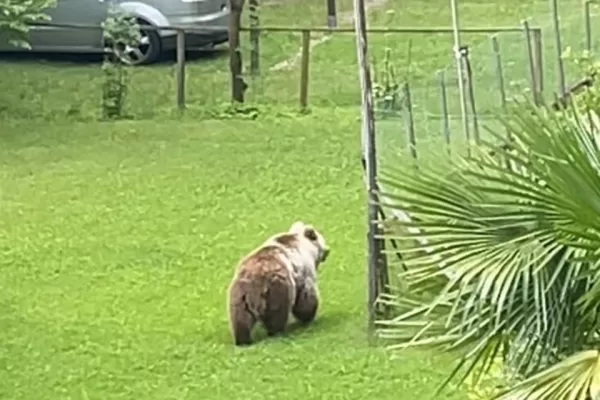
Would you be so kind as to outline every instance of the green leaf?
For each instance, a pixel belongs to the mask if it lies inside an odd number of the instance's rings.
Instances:
[[[493,135],[500,141],[508,132],[514,140],[510,152],[493,143],[483,143],[472,157],[420,168],[413,171],[390,168],[381,172],[380,205],[395,211],[401,218],[382,221],[386,231],[383,237],[399,239],[407,270],[398,274],[407,289],[388,297],[386,301],[396,310],[396,317],[377,323],[391,350],[415,347],[424,347],[461,353],[461,361],[449,379],[485,374],[500,350],[507,355],[507,365],[522,381],[502,395],[501,399],[586,399],[587,394],[600,392],[596,369],[598,357],[594,348],[600,339],[596,338],[600,323],[600,231],[600,157],[596,140],[576,112],[557,115],[531,106],[520,106],[501,118],[502,128]],[[509,160],[512,166],[508,169],[502,160]],[[499,158],[487,155],[493,149]]]

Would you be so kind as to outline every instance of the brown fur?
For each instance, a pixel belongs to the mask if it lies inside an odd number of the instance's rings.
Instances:
[[[297,320],[303,324],[307,324],[313,321],[318,310],[319,300],[318,296],[314,289],[311,289],[307,287],[303,287],[297,289],[296,301],[292,309],[292,313]]]
[[[292,291],[295,291],[295,284],[291,275],[282,258],[286,259],[284,250],[274,245],[262,247],[241,261],[229,290],[229,310],[231,331],[236,345],[247,345],[251,343],[251,330],[257,322],[262,322],[270,336],[283,332],[287,324],[289,311],[291,307]]]
[[[309,225],[297,220],[287,232],[276,234],[247,256],[240,261],[228,292],[230,329],[236,345],[247,345],[252,342],[251,333],[255,323],[262,322],[269,336],[284,332],[291,312],[301,323],[308,323],[315,319],[319,301],[319,294],[317,284],[317,268],[328,256],[329,250],[322,235]]]
[[[292,247],[296,244],[298,240],[296,235],[292,233],[286,233],[288,234],[283,234],[279,235],[273,239],[278,243],[279,243],[285,247]]]

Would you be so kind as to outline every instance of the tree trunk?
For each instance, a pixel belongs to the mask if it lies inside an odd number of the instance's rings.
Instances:
[[[241,17],[245,1],[246,0],[231,0],[229,1],[231,13],[229,20],[229,42],[230,62],[232,97],[233,102],[244,103],[244,93],[248,86],[244,81],[242,75],[242,59],[240,45],[240,35]]]

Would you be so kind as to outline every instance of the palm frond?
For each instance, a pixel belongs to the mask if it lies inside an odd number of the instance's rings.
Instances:
[[[495,400],[572,400],[578,400],[597,399],[600,394],[600,353],[596,350],[590,350],[577,353],[545,370],[524,380],[512,388],[499,395]]]
[[[416,172],[384,171],[379,183],[386,189],[380,194],[381,204],[404,216],[400,219],[385,221],[387,235],[402,242],[403,256],[408,268],[400,276],[407,289],[390,300],[397,312],[396,318],[378,322],[380,336],[390,341],[389,349],[396,350],[413,347],[426,347],[444,351],[459,351],[463,356],[458,365],[468,374],[485,371],[501,349],[507,353],[515,373],[529,378],[517,389],[535,399],[584,398],[592,382],[589,368],[596,363],[590,354],[558,363],[562,356],[585,350],[597,342],[600,308],[600,162],[598,142],[582,124],[577,114],[568,117],[551,115],[533,107],[522,107],[502,120],[502,133],[491,132],[498,142],[504,141],[505,130],[510,131],[512,149],[508,150],[492,142],[483,144],[481,151],[471,158],[451,160],[450,164],[421,168]],[[572,370],[558,378],[548,365],[571,365]],[[422,295],[435,287],[435,295],[427,300]],[[447,277],[440,286],[440,276]],[[448,379],[458,375],[459,368]],[[518,397],[502,397],[506,400]]]

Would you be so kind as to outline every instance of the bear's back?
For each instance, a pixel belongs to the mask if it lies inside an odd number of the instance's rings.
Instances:
[[[269,280],[277,276],[283,278],[288,278],[290,275],[290,263],[287,257],[286,251],[279,246],[275,245],[265,245],[258,249],[242,260],[238,268],[237,275],[238,279],[265,280]]]

